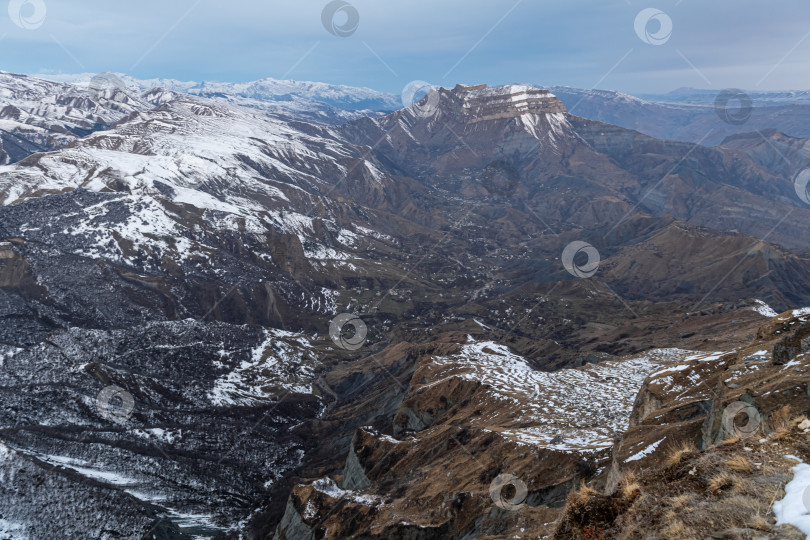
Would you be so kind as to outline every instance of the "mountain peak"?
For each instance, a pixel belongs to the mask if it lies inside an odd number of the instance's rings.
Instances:
[[[472,86],[458,85],[451,92],[462,101],[462,113],[470,119],[473,123],[490,120],[515,118],[528,114],[554,114],[567,112],[565,107],[550,90],[536,88],[532,86],[515,84],[493,87],[484,84]]]

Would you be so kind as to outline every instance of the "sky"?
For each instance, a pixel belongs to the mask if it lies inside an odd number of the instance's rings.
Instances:
[[[363,86],[397,94],[414,79],[439,85],[524,83],[618,90],[632,94],[664,93],[682,87],[713,89],[738,88],[749,90],[809,89],[810,85],[810,3],[805,0],[662,0],[654,4],[632,0],[317,0],[280,1],[276,0],[10,0],[7,13],[0,13],[0,70],[32,74],[58,74],[116,72],[142,78],[244,82],[267,77]]]

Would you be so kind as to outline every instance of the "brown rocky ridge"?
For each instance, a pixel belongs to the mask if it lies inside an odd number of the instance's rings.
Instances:
[[[810,310],[795,310],[775,317],[761,327],[755,338],[728,351],[710,352],[663,349],[549,373],[536,372],[504,346],[466,336],[450,337],[407,354],[419,358],[409,376],[407,393],[395,412],[388,414],[389,426],[359,428],[348,443],[348,455],[340,473],[295,485],[274,538],[460,538],[472,536],[480,538],[706,538],[798,538],[789,526],[776,527],[770,503],[782,498],[794,464],[785,454],[810,460],[810,430],[794,428],[810,410],[810,345]],[[377,361],[397,375],[391,354],[382,354]],[[508,493],[494,490],[499,481],[506,481]],[[740,402],[748,407],[747,414],[737,414]]]

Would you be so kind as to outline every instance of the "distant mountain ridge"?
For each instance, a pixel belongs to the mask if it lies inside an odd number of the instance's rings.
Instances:
[[[771,129],[777,129],[793,137],[810,138],[810,93],[801,91],[789,92],[753,92],[746,94],[751,100],[751,108],[739,112],[739,100],[729,100],[728,108],[741,114],[740,121],[728,122],[721,117],[724,110],[721,105],[719,109],[716,100],[723,90],[705,90],[683,89],[662,95],[636,97],[621,92],[602,90],[589,90],[558,86],[552,86],[548,89],[555,93],[574,115],[635,130],[659,139],[684,141],[709,145],[719,145],[729,136]]]
[[[795,90],[777,91],[742,91],[752,99],[751,118],[738,124],[724,122],[717,114],[715,101],[724,89],[699,89],[684,87],[665,94],[640,94],[636,96],[611,90],[523,84],[534,89],[548,89],[557,96],[572,114],[636,130],[655,138],[700,143],[706,145],[719,145],[728,136],[774,128],[794,137],[810,138],[810,91]],[[356,118],[358,113],[374,114],[394,112],[404,106],[401,96],[368,88],[313,82],[266,78],[250,82],[183,81],[162,78],[138,79],[122,74],[116,74],[127,86],[141,93],[157,88],[195,95],[217,98],[278,113],[308,114],[307,119],[339,123]],[[95,74],[36,75],[44,79],[86,87]]]
[[[699,89],[687,87],[682,87],[664,94],[638,94],[638,98],[648,101],[705,105],[713,105],[718,93],[722,90],[712,89]],[[772,106],[810,104],[810,91],[804,90],[764,91],[741,89],[752,99],[754,106]]]
[[[399,97],[393,94],[382,92],[368,88],[339,85],[325,83],[267,78],[254,81],[238,83],[209,81],[183,81],[161,78],[139,79],[123,74],[114,74],[129,87],[144,91],[159,87],[174,91],[203,96],[223,95],[246,98],[262,101],[290,101],[294,99],[302,99],[319,102],[345,110],[367,110],[379,112],[390,112],[402,107]],[[41,75],[42,78],[82,86],[87,86],[96,74],[85,73],[73,75]]]

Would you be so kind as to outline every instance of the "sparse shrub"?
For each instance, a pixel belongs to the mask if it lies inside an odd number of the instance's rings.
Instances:
[[[613,495],[603,495],[583,482],[577,490],[572,491],[569,495],[564,512],[554,536],[555,538],[600,540],[615,537],[610,531],[619,516],[630,508],[633,502],[624,497],[621,490]]]
[[[604,532],[598,527],[592,525],[584,526],[581,533],[583,539],[594,540],[605,540]]]
[[[580,485],[580,487],[572,492],[569,501],[573,502],[573,504],[580,505],[586,504],[592,496],[598,494],[598,491],[586,485],[585,481],[583,480]]]

